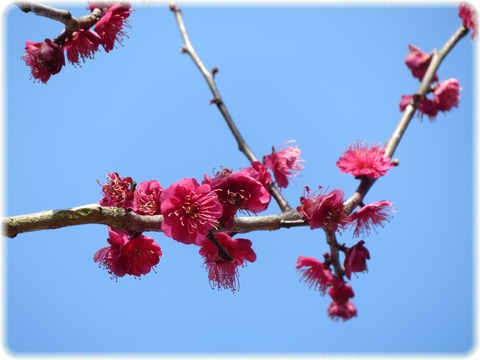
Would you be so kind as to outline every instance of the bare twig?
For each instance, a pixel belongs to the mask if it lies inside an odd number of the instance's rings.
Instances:
[[[182,52],[187,53],[192,59],[205,79],[213,95],[212,103],[216,104],[216,105],[224,118],[238,145],[239,150],[244,154],[251,163],[258,160],[242,136],[227,108],[221,96],[214,79],[214,74],[219,70],[215,67],[212,71],[208,71],[201,59],[195,50],[189,38],[183,19],[181,10],[175,5],[170,5],[170,8],[175,15],[176,19],[184,44],[182,48]],[[287,211],[291,209],[286,200],[275,185],[272,183],[269,189],[271,194],[279,206],[282,211]]]

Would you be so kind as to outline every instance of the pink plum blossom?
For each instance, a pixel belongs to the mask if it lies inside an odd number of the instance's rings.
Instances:
[[[354,297],[354,292],[350,285],[346,284],[341,280],[334,276],[331,282],[332,287],[329,288],[329,294],[334,301],[329,305],[328,312],[329,316],[333,319],[337,319],[348,320],[353,317],[357,316],[357,311],[355,305],[351,302],[349,300]]]
[[[116,41],[120,43],[126,35],[122,28],[129,25],[127,21],[131,13],[131,4],[126,2],[116,3],[108,7],[108,9],[100,20],[96,24],[94,28],[95,32],[100,36],[102,45],[107,53],[113,49]],[[103,5],[97,3],[92,3],[90,8]]]
[[[98,203],[103,206],[124,208],[128,209],[133,207],[134,194],[132,190],[133,185],[133,181],[131,177],[121,177],[117,172],[111,173],[107,173],[107,183],[102,185],[97,181],[102,187],[103,198]]]
[[[36,43],[32,41],[26,41],[25,48],[26,54],[21,58],[25,60],[27,65],[31,67],[31,75],[36,79],[44,83],[47,83],[51,76],[60,72],[65,63],[65,58],[61,46],[49,39],[45,39],[45,41]]]
[[[461,88],[458,80],[453,78],[441,82],[437,84],[434,88],[434,102],[439,111],[448,111],[452,109],[452,107],[458,107],[459,102],[460,98],[460,92]]]
[[[161,186],[157,180],[150,180],[152,181],[141,182],[136,188],[134,192],[133,206],[133,210],[137,213],[143,215],[157,215],[161,214],[160,209],[160,196],[163,190]]]
[[[412,45],[409,45],[409,49],[410,53],[406,56],[405,61],[406,65],[411,71],[413,76],[421,81],[422,81],[430,64],[431,59],[431,55],[427,54],[416,47]],[[432,81],[434,82],[438,81],[438,77],[439,76],[435,75]]]
[[[224,232],[220,232],[213,235],[221,247],[231,256],[232,260],[226,260],[219,255],[219,251],[215,244],[207,238],[204,240],[199,252],[205,259],[204,264],[208,272],[208,278],[212,287],[216,287],[219,289],[230,289],[235,292],[239,286],[238,267],[245,265],[247,261],[252,263],[256,261],[256,255],[251,247],[252,243],[251,240],[238,238],[234,239]]]
[[[336,320],[341,319],[345,321],[357,316],[357,310],[353,302],[338,302],[334,301],[330,303],[328,309],[328,313],[331,318]]]
[[[268,171],[266,166],[262,163],[258,161],[251,163],[251,166],[241,169],[240,172],[243,172],[260,182],[264,187],[268,190],[272,181],[271,176],[271,175]]]
[[[165,235],[185,244],[195,244],[199,245],[211,229],[217,229],[218,221],[222,214],[222,206],[219,201],[216,192],[211,189],[210,185],[206,184],[200,185],[195,178],[185,178],[173,184],[168,188],[163,190],[160,196],[160,203],[161,213],[164,218],[161,227]]]
[[[378,145],[368,146],[359,142],[357,142],[349,147],[349,149],[338,160],[336,164],[342,173],[349,173],[358,178],[363,176],[375,179],[386,174],[393,166],[389,157],[384,156],[384,149]]]
[[[85,62],[85,58],[93,58],[94,53],[98,50],[101,40],[100,36],[96,33],[89,30],[80,29],[77,31],[73,32],[73,34],[64,41],[63,47],[66,52],[68,61],[73,64],[80,64],[80,59]]]
[[[436,103],[428,98],[424,96],[419,98],[417,105],[417,109],[421,118],[424,114],[428,116],[429,120],[434,120],[437,115],[439,110]],[[414,102],[414,95],[402,95],[400,103],[400,111],[404,111],[409,104]]]
[[[277,185],[281,188],[287,188],[290,179],[298,174],[297,172],[304,168],[301,164],[304,160],[300,160],[301,150],[296,146],[290,146],[282,149],[277,148],[277,151],[272,147],[272,154],[263,156],[263,163],[273,172]],[[284,144],[290,143],[295,141],[288,141]]]
[[[376,226],[383,226],[384,222],[388,221],[393,216],[386,211],[395,212],[393,205],[390,201],[384,200],[372,203],[365,205],[355,212],[350,215],[352,223],[355,227],[353,235],[358,237],[362,233],[369,235],[371,229],[375,229]]]
[[[344,199],[344,192],[341,190],[334,190],[326,194],[316,195],[315,193],[311,193],[308,185],[305,189],[307,193],[300,198],[301,205],[297,207],[297,209],[308,223],[311,229],[319,228],[323,228],[332,232],[342,229],[350,222],[349,216],[344,213],[343,201]]]
[[[108,228],[109,237],[107,240],[110,245],[97,251],[94,256],[94,261],[99,263],[99,265],[105,267],[111,273],[114,278],[122,277],[127,274],[139,277],[150,272],[151,269],[158,264],[162,253],[160,246],[150,237],[139,234],[134,235],[124,230],[114,229]]]
[[[332,279],[332,275],[328,267],[323,263],[314,258],[310,257],[299,256],[297,262],[296,267],[301,273],[301,280],[311,288],[320,291],[321,294],[324,295]]]
[[[219,220],[225,227],[230,228],[234,225],[234,217],[238,211],[252,212],[256,214],[264,210],[268,207],[271,197],[269,192],[259,180],[249,175],[249,172],[243,171],[234,172],[228,169],[224,169],[217,173],[213,179],[206,175],[203,181],[204,184],[209,184],[216,193],[223,208],[223,214]]]
[[[366,260],[370,259],[370,255],[368,249],[363,246],[365,242],[362,240],[352,247],[346,248],[345,253],[344,268],[346,277],[350,280],[352,272],[362,272],[367,270]]]
[[[461,2],[459,5],[458,12],[459,16],[463,21],[464,26],[472,31],[471,40],[473,41],[477,34],[478,28],[478,14],[476,10],[473,6],[466,2]]]

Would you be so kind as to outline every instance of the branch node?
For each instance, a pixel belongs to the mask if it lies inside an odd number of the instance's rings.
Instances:
[[[212,99],[209,104],[211,105],[214,104],[218,105],[222,103],[222,100],[219,98],[216,97]]]

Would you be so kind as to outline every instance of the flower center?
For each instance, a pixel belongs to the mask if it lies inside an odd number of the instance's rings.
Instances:
[[[192,218],[196,218],[199,212],[199,211],[198,207],[192,204],[186,204],[183,206],[184,214]]]

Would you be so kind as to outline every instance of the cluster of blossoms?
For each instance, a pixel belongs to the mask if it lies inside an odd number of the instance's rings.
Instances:
[[[52,41],[51,39],[46,39],[42,42],[27,41],[25,47],[26,52],[23,58],[27,65],[31,67],[31,75],[36,79],[44,83],[48,81],[52,75],[59,73],[65,64],[65,54],[69,62],[74,65],[78,65],[87,58],[93,58],[94,53],[98,51],[101,45],[106,52],[111,51],[114,47],[116,41],[120,43],[125,35],[123,28],[128,25],[127,21],[132,10],[130,3],[117,3],[89,2],[88,7],[91,12],[95,10],[100,10],[102,15],[95,24],[93,32],[89,28],[94,24],[91,22],[85,22],[85,28],[81,28],[68,34],[64,33]]]
[[[331,318],[338,319],[348,320],[357,315],[357,311],[355,305],[349,300],[354,297],[354,293],[352,287],[344,282],[339,278],[333,275],[329,269],[328,256],[325,255],[326,259],[323,263],[314,258],[301,256],[298,259],[296,266],[302,273],[301,278],[306,284],[318,291],[323,295],[325,294],[327,289],[329,294],[333,300],[328,307],[328,313]]]
[[[102,185],[103,198],[99,201],[99,205],[123,208],[141,215],[161,215],[161,229],[165,235],[183,244],[198,246],[212,288],[237,290],[239,286],[238,268],[254,262],[257,256],[249,239],[233,238],[235,218],[238,212],[257,214],[267,209],[271,199],[270,190],[274,181],[279,188],[286,188],[291,180],[302,169],[301,150],[295,146],[285,146],[276,149],[272,148],[271,154],[265,155],[262,162],[254,162],[249,166],[237,171],[223,169],[210,176],[205,174],[201,182],[194,178],[185,178],[164,189],[157,180],[143,182],[138,185],[129,177],[122,177],[116,173],[107,173],[107,183]],[[357,316],[357,309],[352,300],[355,295],[352,287],[348,284],[353,274],[367,271],[370,253],[363,238],[351,246],[337,243],[336,234],[350,228],[353,238],[367,236],[390,220],[395,209],[390,201],[385,200],[364,204],[361,200],[356,210],[345,205],[344,193],[341,189],[312,191],[307,185],[297,210],[311,229],[324,229],[332,252],[323,254],[323,261],[311,257],[299,256],[296,265],[302,281],[322,295],[328,294],[332,300],[327,311],[332,319],[348,320]],[[159,263],[162,253],[160,246],[151,238],[138,232],[109,228],[108,246],[97,251],[93,259],[109,271],[114,279],[129,274],[138,277],[148,273]],[[382,146],[356,142],[349,147],[338,160],[336,164],[340,171],[349,174],[362,181],[375,181],[398,163],[387,156]],[[409,103],[415,102],[420,113],[434,119],[439,111],[446,112],[458,106],[460,89],[459,80],[451,79],[440,82],[436,73],[432,79],[431,91],[433,98],[415,95],[402,96],[400,108],[403,112]],[[413,76],[422,81],[430,65],[431,56],[410,44],[410,52],[405,61]],[[472,30],[472,40],[477,34],[477,16],[473,8],[463,2],[459,7],[459,14],[465,27]],[[116,34],[120,34],[123,22],[117,22],[115,36],[106,48],[112,49]],[[78,62],[78,52],[82,58],[92,54],[78,50],[76,55],[68,56]],[[89,37],[78,31],[77,37]],[[46,40],[48,46],[59,46]],[[339,257],[343,256],[343,267]]]
[[[107,183],[101,184],[103,197],[98,203],[103,206],[123,208],[141,215],[162,215],[161,229],[166,236],[184,244],[198,246],[206,268],[211,286],[234,291],[238,289],[238,267],[257,260],[250,239],[233,238],[230,233],[238,211],[257,214],[267,209],[271,199],[269,188],[272,182],[272,172],[276,182],[286,187],[290,178],[294,176],[299,169],[301,151],[294,145],[264,156],[264,162],[254,162],[249,166],[237,171],[226,169],[216,172],[214,176],[205,175],[201,183],[194,178],[185,178],[172,184],[167,188],[163,188],[157,180],[145,181],[137,185],[130,177],[123,177],[116,173],[107,173]],[[149,237],[132,231],[109,229],[108,247],[98,250],[93,259],[109,271],[114,279],[129,274],[137,277],[149,273],[152,268],[158,264],[162,253],[160,246]]]
[[[311,229],[321,228],[333,235],[348,228],[353,229],[353,236],[369,235],[371,230],[382,225],[391,218],[390,212],[394,210],[391,202],[385,200],[364,205],[358,210],[350,214],[345,211],[344,202],[344,192],[339,189],[317,193],[306,186],[305,193],[300,199],[300,205],[297,209],[310,226]],[[343,274],[331,274],[332,259],[329,254],[325,254],[323,263],[315,258],[299,256],[296,267],[301,273],[302,280],[323,295],[327,292],[333,300],[328,309],[329,316],[334,319],[348,320],[357,315],[356,306],[349,300],[354,297],[353,289],[343,279]],[[369,146],[358,141],[348,149],[337,161],[337,166],[342,172],[352,174],[356,179],[368,178],[375,179],[386,174],[393,166],[389,157],[384,155],[384,150],[378,145]],[[344,254],[343,273],[349,280],[352,273],[363,272],[367,270],[366,261],[371,258],[368,249],[364,247],[365,241],[361,240],[352,246],[347,248],[344,244],[338,246],[338,250]]]
[[[450,111],[454,107],[458,107],[460,99],[460,92],[461,88],[458,80],[453,78],[438,82],[438,77],[436,73],[432,80],[430,91],[433,95],[433,99],[426,96],[410,95],[402,95],[400,103],[400,111],[404,111],[409,104],[417,101],[417,106],[420,116],[427,115],[430,120],[434,120],[439,111],[444,112]],[[409,45],[409,53],[404,60],[407,66],[411,71],[413,76],[419,80],[422,81],[429,67],[432,57],[413,45]],[[464,26],[472,31],[471,39],[473,40],[477,32],[477,25],[478,21],[475,9],[466,3],[459,4],[459,16],[462,20]]]

